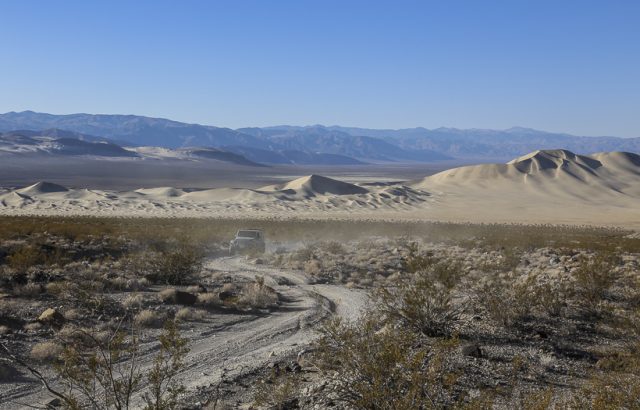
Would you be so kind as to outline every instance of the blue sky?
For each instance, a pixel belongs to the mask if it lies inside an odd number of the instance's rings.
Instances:
[[[501,128],[519,126],[584,135],[640,136],[640,1],[601,0],[510,1],[372,1],[267,1],[60,1],[0,0],[0,112],[30,110],[63,114],[76,112],[140,114],[228,127],[317,124],[388,128],[416,127]]]

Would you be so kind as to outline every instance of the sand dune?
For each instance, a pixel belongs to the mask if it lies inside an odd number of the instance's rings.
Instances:
[[[434,184],[470,185],[481,184],[487,186],[506,181],[510,183],[517,182],[527,183],[531,179],[536,179],[542,181],[550,181],[569,177],[586,183],[593,182],[590,177],[597,177],[597,171],[604,164],[593,158],[574,154],[565,150],[551,150],[547,151],[537,151],[513,160],[505,164],[486,164],[456,168],[442,172],[424,179],[415,186],[430,186]]]
[[[182,190],[171,187],[158,187],[156,188],[142,188],[134,191],[149,197],[166,198],[172,198],[182,196],[185,192]]]
[[[463,167],[445,171],[426,178],[413,185],[421,189],[449,189],[463,187],[467,190],[486,189],[495,192],[502,190],[524,192],[543,195],[552,194],[563,196],[575,196],[587,199],[613,195],[638,195],[638,178],[640,170],[640,157],[636,154],[617,152],[595,154],[591,156],[577,155],[567,150],[548,150],[546,151],[537,151],[513,160],[505,164],[487,164]]]
[[[304,197],[311,197],[319,195],[348,195],[365,194],[369,192],[367,189],[357,185],[344,182],[317,175],[311,175],[296,179],[285,184],[268,186],[260,189],[262,191],[278,191]]]
[[[413,184],[416,188],[429,191],[439,198],[439,205],[430,215],[436,218],[490,222],[507,222],[514,221],[561,223],[610,224],[640,226],[640,158],[637,154],[619,152],[601,153],[588,156],[577,155],[567,150],[544,150],[531,153],[504,164],[487,164],[463,167],[445,171],[423,179]]]
[[[53,193],[67,192],[68,190],[66,187],[48,182],[41,181],[34,184],[30,186],[20,189],[16,190],[17,193],[29,196],[38,195],[48,194]]]
[[[631,226],[640,228],[640,155],[621,152],[599,153],[588,156],[578,155],[566,150],[546,150],[533,152],[504,164],[486,164],[452,169],[409,183],[370,183],[360,185],[316,175],[305,176],[283,184],[266,186],[259,189],[227,188],[188,190],[169,187],[145,188],[124,192],[69,188],[46,182],[40,182],[22,189],[3,191],[0,195],[0,214],[160,216],[169,217],[193,216],[216,217],[316,218],[341,218],[431,220],[482,222],[556,223]]]

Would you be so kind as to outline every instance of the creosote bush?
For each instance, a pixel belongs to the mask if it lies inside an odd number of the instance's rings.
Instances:
[[[3,350],[15,362],[24,366],[43,383],[48,392],[60,400],[63,407],[71,410],[90,409],[106,410],[113,409],[126,409],[134,407],[133,396],[138,390],[143,389],[144,410],[176,409],[179,404],[179,397],[186,390],[175,378],[184,366],[184,358],[188,352],[187,340],[182,337],[175,322],[167,321],[163,332],[159,338],[160,348],[150,369],[143,369],[140,360],[140,340],[135,328],[128,332],[119,327],[107,335],[96,334],[92,331],[78,328],[69,328],[59,335],[64,338],[64,345],[37,345],[38,358],[46,357],[51,360],[55,357],[54,369],[57,374],[57,384],[53,385],[43,374],[12,354],[2,345]]]
[[[451,336],[461,316],[462,308],[454,305],[452,298],[452,290],[436,280],[426,272],[419,272],[415,280],[409,283],[404,282],[395,288],[382,288],[379,294],[381,312],[386,317],[399,322],[404,326],[411,326],[415,331],[428,336]]]
[[[254,394],[254,404],[259,408],[266,408],[280,410],[293,408],[297,408],[298,400],[296,396],[299,385],[295,375],[284,375],[277,379],[273,380],[264,381],[256,386],[256,390]]]
[[[255,281],[244,286],[238,300],[238,304],[255,308],[269,308],[277,305],[278,301],[278,295],[274,289],[264,284],[264,277],[256,276]]]
[[[220,299],[217,294],[208,292],[206,293],[199,293],[197,296],[197,304],[205,307],[210,308],[219,307],[223,305],[223,303]]]
[[[502,274],[495,273],[489,276],[476,292],[476,303],[483,308],[487,316],[495,322],[507,328],[511,327],[529,316],[536,300],[532,287],[533,278],[528,278],[520,280],[514,273]]]
[[[332,394],[351,408],[360,409],[395,409],[442,408],[456,404],[458,400],[452,393],[457,380],[457,375],[447,367],[447,357],[458,345],[457,339],[444,339],[431,343],[424,343],[417,333],[387,326],[373,314],[362,318],[356,323],[345,323],[338,320],[329,321],[322,330],[322,337],[316,347],[315,363],[331,381],[323,394]]]
[[[461,266],[452,262],[436,260],[432,255],[423,255],[418,253],[417,244],[409,244],[409,255],[405,262],[406,271],[411,275],[393,286],[382,287],[378,293],[378,300],[381,313],[386,317],[403,325],[412,327],[415,331],[424,335],[433,337],[442,336],[450,336],[460,320],[463,308],[453,303],[454,289],[461,277]]]
[[[616,265],[620,264],[620,258],[614,254],[608,255],[601,255],[588,259],[582,259],[579,266],[573,273],[575,280],[575,291],[580,307],[588,313],[597,315],[601,313],[603,307],[601,303],[606,299],[611,288],[620,277],[620,273],[616,269]]]
[[[150,259],[145,269],[147,273],[145,277],[153,283],[171,285],[185,285],[193,283],[197,274],[201,271],[203,262],[203,256],[202,252],[192,247],[185,247],[176,249],[163,251]]]
[[[147,374],[149,385],[148,391],[144,395],[144,400],[146,404],[145,410],[163,410],[167,409],[171,410],[176,408],[180,405],[179,396],[185,392],[185,387],[176,380],[176,377],[184,365],[183,361],[189,350],[187,347],[187,340],[180,336],[177,325],[173,321],[169,321],[165,326],[164,333],[159,337],[160,345],[160,351],[155,357],[151,370]]]
[[[181,322],[197,321],[202,320],[206,316],[206,312],[202,310],[198,309],[186,308],[181,308],[176,312],[175,319]]]
[[[136,326],[143,328],[157,328],[162,327],[164,320],[165,322],[166,317],[164,314],[151,310],[142,310],[134,316],[134,322]]]
[[[32,348],[30,354],[31,359],[38,362],[43,363],[53,362],[59,359],[60,356],[63,352],[63,347],[59,343],[52,341],[46,341],[35,344]]]

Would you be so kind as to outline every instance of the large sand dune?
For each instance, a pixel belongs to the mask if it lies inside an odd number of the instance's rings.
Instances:
[[[177,217],[188,216],[219,217],[312,218],[343,218],[437,220],[468,222],[502,222],[584,224],[640,227],[640,155],[620,152],[599,153],[588,156],[578,155],[566,150],[534,151],[504,164],[487,164],[451,169],[414,182],[391,184],[380,183],[356,184],[316,175],[305,176],[283,184],[266,186],[258,189],[224,188],[193,190],[169,187],[143,188],[132,191],[105,191],[85,189],[71,189],[55,184],[40,182],[22,189],[0,191],[0,213],[9,214],[156,216]]]
[[[577,155],[567,150],[549,150],[533,152],[504,164],[488,164],[456,168],[427,177],[413,184],[415,188],[431,192],[440,200],[440,206],[431,213],[433,217],[446,219],[475,220],[486,222],[534,222],[633,225],[640,226],[640,155],[622,152],[600,153],[588,156]]]

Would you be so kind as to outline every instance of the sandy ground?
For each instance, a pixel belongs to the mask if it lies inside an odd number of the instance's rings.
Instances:
[[[333,312],[347,320],[356,319],[367,303],[365,292],[346,288],[340,285],[312,285],[307,283],[307,278],[302,272],[283,270],[249,263],[244,257],[224,257],[209,260],[206,266],[209,270],[244,276],[252,280],[256,275],[264,276],[266,284],[274,288],[285,302],[278,310],[264,315],[228,316],[222,323],[212,324],[203,323],[189,331],[189,353],[185,361],[186,365],[178,379],[188,388],[187,396],[195,396],[218,384],[224,373],[225,379],[230,380],[266,367],[269,362],[288,355],[295,355],[306,348],[318,335],[315,329],[318,323]],[[35,380],[23,380],[15,384],[4,384],[0,397],[0,409],[33,408],[28,405],[40,405],[52,399]],[[150,366],[155,353],[149,344],[140,348],[145,353],[141,358],[142,368]],[[141,404],[138,393],[136,404]]]
[[[640,156],[628,153],[601,153],[583,157],[561,149],[535,152],[504,164],[486,164],[456,168],[419,179],[401,182],[385,180],[373,182],[363,174],[340,180],[317,175],[312,175],[256,188],[183,189],[172,187],[157,187],[123,191],[88,189],[71,189],[58,184],[42,182],[23,188],[0,190],[0,215],[69,215],[145,217],[263,218],[274,219],[300,218],[309,219],[422,220],[487,223],[530,223],[610,226],[640,228]]]

